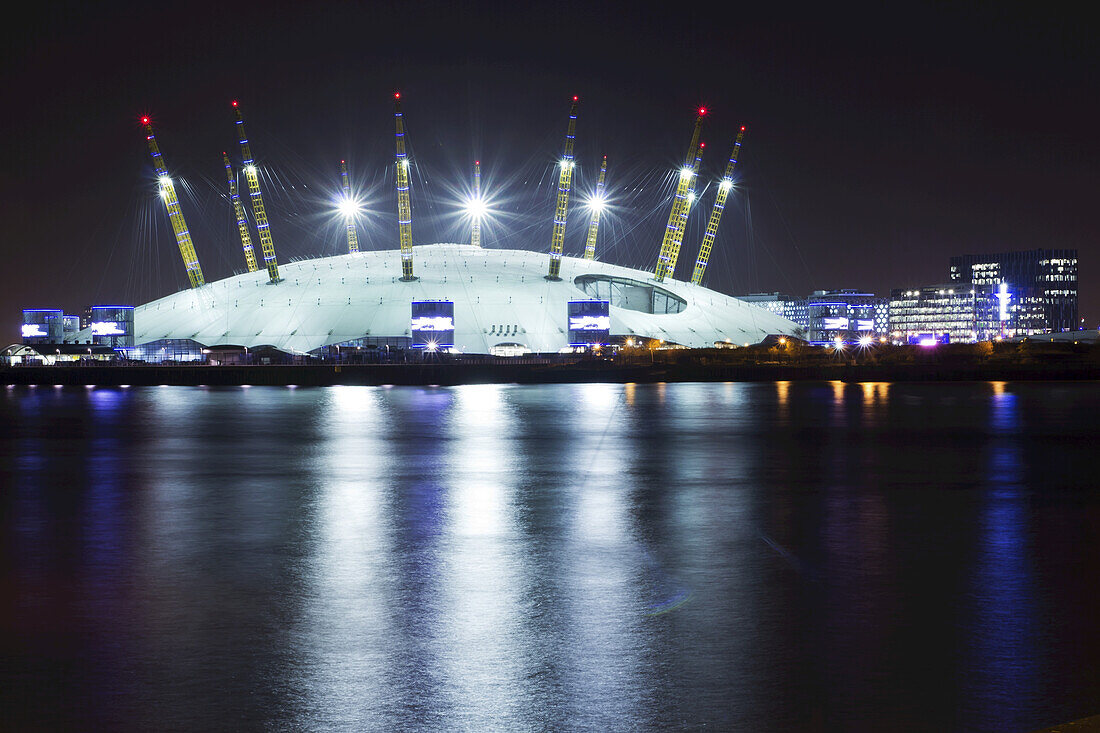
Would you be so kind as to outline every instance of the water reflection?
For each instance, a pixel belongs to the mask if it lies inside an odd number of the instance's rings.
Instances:
[[[1085,711],[1091,692],[1074,671],[1089,668],[1100,633],[1078,610],[1093,605],[1080,580],[1100,571],[1086,519],[1100,513],[1100,499],[1058,466],[1092,466],[1100,385],[777,383],[293,389],[0,389],[0,585],[8,590],[0,624],[11,671],[0,678],[0,702],[10,727],[184,728],[283,727],[298,729],[741,729],[759,719],[778,729],[870,729],[887,719],[914,728],[1032,729]]]
[[[990,423],[996,436],[988,445],[987,477],[977,536],[977,560],[974,567],[973,596],[974,629],[971,664],[980,715],[992,715],[996,709],[1011,709],[1006,727],[1020,729],[1028,728],[1028,711],[1038,706],[1042,687],[1036,684],[1043,649],[1037,637],[1035,583],[1028,560],[1030,539],[1029,491],[1022,473],[1024,462],[1018,396],[1002,382],[993,382],[990,409]]]

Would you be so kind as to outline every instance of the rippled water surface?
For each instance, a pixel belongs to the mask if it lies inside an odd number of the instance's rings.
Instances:
[[[705,727],[716,730],[1026,730],[1100,712],[1100,450],[1100,383],[914,384],[762,383],[744,384],[477,386],[449,388],[7,388],[0,397],[0,726],[208,730],[225,728],[320,729],[608,730]]]

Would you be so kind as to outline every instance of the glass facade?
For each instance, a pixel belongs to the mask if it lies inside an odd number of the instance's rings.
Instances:
[[[963,285],[952,283],[943,285],[928,286],[915,290],[892,290],[889,305],[889,328],[891,340],[895,343],[908,343],[924,338],[943,343],[945,335],[949,343],[969,343],[1014,335],[1012,322],[1015,306],[1008,306],[1004,312],[1007,320],[1001,320],[1002,311],[998,288],[993,285]]]
[[[852,289],[829,290],[819,290],[807,297],[801,298],[779,293],[758,293],[736,297],[741,300],[783,316],[793,321],[803,329],[806,340],[816,344],[832,344],[838,338],[845,342],[853,342],[866,335],[876,339],[888,335],[889,317],[889,299],[877,298],[874,294]]]
[[[24,309],[21,330],[22,343],[27,344],[59,344],[63,342],[64,330],[64,316],[63,311],[56,309]]]
[[[793,321],[804,331],[808,330],[809,323],[806,298],[801,298],[777,292],[772,293],[756,293],[747,295],[735,296],[738,300],[752,304]]]
[[[128,348],[134,346],[134,306],[92,306],[91,311],[91,320],[89,324],[91,331],[93,344],[118,348]]]
[[[833,291],[816,291],[807,298],[808,324],[807,340],[811,343],[818,344],[833,343],[838,340],[845,342],[855,341],[864,336],[876,337],[875,316],[878,299],[873,294],[854,290],[835,290]]]
[[[1064,331],[1078,329],[1078,261],[1076,249],[1038,249],[1022,251],[951,257],[949,275],[953,284],[996,285],[1007,283],[1015,298],[1015,329],[1018,335],[1030,335],[1051,331]]]

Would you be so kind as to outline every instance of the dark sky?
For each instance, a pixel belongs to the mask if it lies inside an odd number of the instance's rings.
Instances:
[[[754,4],[440,3],[193,3],[45,5],[4,28],[0,248],[4,256],[0,341],[15,341],[22,307],[62,307],[72,312],[94,302],[141,302],[182,288],[187,282],[154,182],[138,116],[151,114],[209,281],[244,267],[225,189],[222,150],[239,160],[229,102],[240,98],[256,157],[267,174],[265,191],[280,259],[339,252],[343,245],[328,202],[343,157],[368,201],[361,235],[367,247],[396,247],[395,204],[390,174],[393,157],[392,91],[402,91],[413,159],[414,243],[462,237],[451,193],[467,184],[471,159],[480,158],[502,214],[487,243],[547,251],[553,208],[552,166],[560,150],[571,95],[581,95],[577,136],[578,193],[592,187],[600,155],[610,156],[609,193],[618,207],[600,234],[604,259],[651,269],[667,214],[662,183],[687,149],[695,106],[710,106],[704,181],[719,178],[739,124],[748,125],[737,193],[728,208],[711,263],[709,285],[728,292],[862,288],[877,292],[944,281],[951,254],[1040,247],[1077,247],[1081,257],[1081,312],[1094,326],[1100,314],[1096,284],[1100,229],[1096,216],[1100,146],[1092,129],[1099,119],[1097,27],[1071,4]],[[687,278],[713,197],[713,186],[692,218],[677,275]],[[566,251],[580,253],[588,216],[572,209]]]

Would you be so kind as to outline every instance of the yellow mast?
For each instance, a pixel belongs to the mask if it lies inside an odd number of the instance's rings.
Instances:
[[[276,283],[280,281],[278,265],[268,219],[258,181],[258,173],[250,149],[249,143],[244,131],[242,115],[238,103],[235,99],[232,103],[236,116],[236,124],[243,157],[243,167],[248,185],[255,224],[260,241],[264,263],[272,283]]]
[[[403,281],[414,280],[412,241],[411,234],[411,207],[409,191],[408,161],[405,149],[405,133],[399,93],[395,93],[396,159],[399,237]]]
[[[604,204],[605,179],[607,168],[607,157],[606,154],[603,158],[598,178],[595,195],[592,207],[592,213],[585,248],[584,259],[593,260],[595,256],[595,247],[597,239],[600,215]]]
[[[734,148],[719,186],[718,191],[691,279],[691,283],[699,285],[705,272],[729,191],[733,185],[733,175],[736,169],[745,129],[742,125],[737,137]]]
[[[479,207],[481,202],[481,184],[480,161],[475,161],[473,184],[473,200]],[[471,244],[477,247],[481,247],[481,229],[480,212],[475,211],[472,223],[471,232]]]
[[[248,272],[255,272],[258,268],[248,224],[239,196],[237,178],[233,170],[227,154],[223,150],[223,160],[226,170],[231,198],[241,239]]]
[[[142,117],[142,123],[146,132],[148,145],[158,179],[160,194],[165,204],[191,287],[196,288],[202,286],[205,282],[201,267],[190,236],[188,227],[174,189],[172,181],[168,174],[148,117]]]
[[[686,228],[687,220],[692,206],[695,200],[695,184],[698,178],[705,143],[700,143],[691,170],[686,198],[678,213],[675,233],[669,253],[665,274],[669,279],[673,277]]]
[[[346,214],[346,225],[348,249],[349,253],[354,253],[359,251],[356,222],[355,221],[355,212],[349,208]],[[341,160],[341,175],[344,199],[345,203],[350,207],[354,204],[353,203],[347,170],[346,161]]]
[[[546,278],[558,281],[559,277],[569,197],[573,170],[575,165],[573,152],[575,136],[576,116],[578,97],[574,95],[572,103],[562,159],[560,165],[559,185],[550,252],[549,272]]]
[[[679,178],[655,271],[655,279],[659,282],[672,275],[675,268],[675,260],[674,251],[678,255],[679,244],[682,239],[681,216],[685,222],[688,205],[688,194],[692,190],[695,173],[695,160],[698,156],[698,142],[706,109],[700,107],[688,152],[679,174]]]

